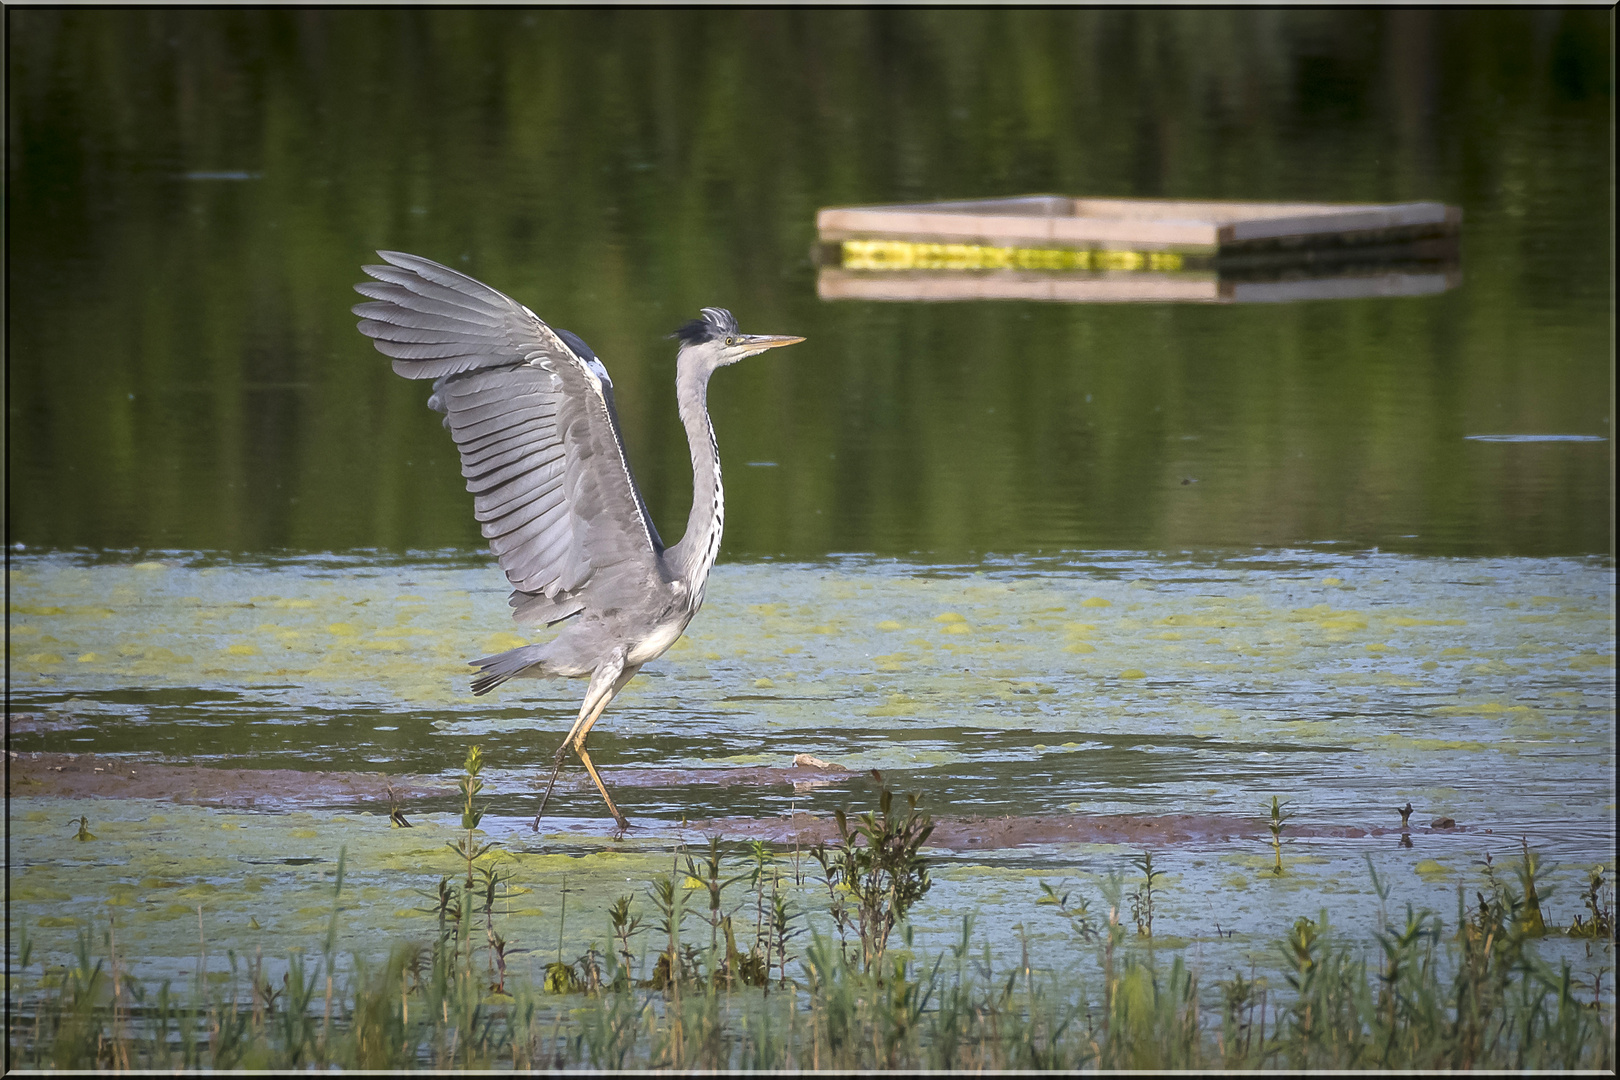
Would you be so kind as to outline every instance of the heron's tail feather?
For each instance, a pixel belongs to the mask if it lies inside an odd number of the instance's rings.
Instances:
[[[546,658],[547,644],[531,644],[468,662],[481,670],[473,679],[470,687],[476,695],[482,695],[502,683],[544,662]]]

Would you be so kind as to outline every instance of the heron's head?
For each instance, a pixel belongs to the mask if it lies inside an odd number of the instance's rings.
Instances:
[[[680,340],[680,357],[683,363],[694,359],[708,372],[771,349],[804,341],[801,336],[743,334],[738,329],[736,320],[728,310],[717,308],[702,308],[701,317],[685,324],[669,336]]]

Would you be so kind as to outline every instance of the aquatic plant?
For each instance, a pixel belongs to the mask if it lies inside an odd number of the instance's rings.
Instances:
[[[1044,894],[1036,901],[1038,905],[1050,905],[1058,908],[1058,913],[1066,920],[1081,942],[1094,942],[1099,938],[1100,933],[1090,913],[1088,898],[1080,897],[1071,904],[1072,891],[1067,890],[1061,893],[1043,879],[1038,885]]]
[[[1153,934],[1154,896],[1156,879],[1163,876],[1165,872],[1154,869],[1152,852],[1145,852],[1141,855],[1131,859],[1131,864],[1143,874],[1142,884],[1130,895],[1133,919],[1136,923],[1138,935],[1151,938]]]
[[[464,774],[457,783],[462,796],[461,826],[466,834],[453,842],[448,842],[448,846],[464,858],[466,865],[465,889],[469,894],[474,888],[474,861],[492,849],[493,842],[479,843],[476,836],[484,812],[475,806],[474,798],[481,791],[483,783],[480,777],[483,762],[480,744],[473,744],[469,749],[464,765]]]
[[[870,973],[880,966],[894,927],[931,887],[927,862],[920,850],[933,831],[931,816],[918,810],[916,795],[907,795],[907,812],[902,816],[895,806],[893,792],[885,785],[880,792],[880,815],[861,814],[852,830],[844,810],[834,811],[838,840],[833,848],[821,843],[811,852],[820,865],[831,902],[830,911],[843,946],[847,946],[850,930],[859,937],[863,969]]]
[[[1616,933],[1614,914],[1614,891],[1612,883],[1605,880],[1603,866],[1599,865],[1588,870],[1588,887],[1582,898],[1590,916],[1590,921],[1580,914],[1575,915],[1568,930],[1569,936],[1604,940],[1613,943]]]
[[[9,1049],[16,1068],[468,1068],[893,1069],[1614,1068],[1614,997],[1577,988],[1567,965],[1550,966],[1536,952],[1551,918],[1542,864],[1526,844],[1510,874],[1487,862],[1478,907],[1469,908],[1459,885],[1456,926],[1421,908],[1387,917],[1391,888],[1368,864],[1379,906],[1377,930],[1368,941],[1347,940],[1324,912],[1293,921],[1275,943],[1281,982],[1253,970],[1205,985],[1184,957],[1133,944],[1149,928],[1148,895],[1164,889],[1149,852],[1131,861],[1144,877],[1131,897],[1117,868],[1099,882],[1108,915],[1100,921],[1078,887],[1042,884],[1031,909],[1063,919],[1083,948],[1039,965],[1027,923],[1016,928],[1021,947],[1016,964],[999,966],[967,916],[953,944],[931,954],[917,948],[909,921],[895,922],[904,946],[869,955],[807,926],[780,888],[773,853],[753,845],[743,851],[748,871],[730,876],[725,845],[711,842],[706,855],[648,883],[653,912],[645,927],[632,893],[617,898],[606,915],[607,947],[567,963],[561,942],[538,987],[522,972],[480,964],[470,939],[481,923],[486,941],[499,938],[500,915],[493,898],[503,877],[480,865],[474,892],[445,877],[428,894],[440,928],[430,943],[401,942],[380,962],[357,955],[341,966],[335,953],[347,854],[340,851],[326,935],[311,955],[291,954],[281,986],[272,985],[257,954],[243,963],[229,950],[229,980],[208,976],[209,943],[199,929],[196,974],[186,991],[133,979],[116,922],[81,929],[69,964],[45,972],[27,926],[17,937]],[[718,882],[720,895],[743,879],[753,888],[754,941],[725,904],[692,910],[688,898]],[[915,837],[920,831],[915,806],[863,822],[883,836]],[[1584,896],[1593,927],[1613,908],[1600,867]],[[747,957],[776,958],[780,976],[756,985],[742,963]],[[641,942],[657,956],[650,978],[634,979]],[[710,928],[706,950],[685,939],[692,915]],[[810,936],[796,965],[785,960],[785,941],[804,932]],[[1541,900],[1542,930],[1526,915],[1531,888]],[[848,830],[847,847],[864,852],[866,834]],[[828,866],[848,866],[848,850],[827,852]],[[1124,900],[1133,900],[1136,936],[1122,916]]]
[[[1290,801],[1282,801],[1274,794],[1270,802],[1268,827],[1272,840],[1275,861],[1273,872],[1276,876],[1281,876],[1285,873],[1281,856],[1281,836],[1287,820],[1293,815],[1290,809]],[[1407,818],[1403,815],[1403,827]]]

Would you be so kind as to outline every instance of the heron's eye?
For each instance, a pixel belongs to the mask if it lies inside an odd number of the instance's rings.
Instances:
[[[734,346],[736,343],[736,337],[727,337],[725,342],[727,346]]]

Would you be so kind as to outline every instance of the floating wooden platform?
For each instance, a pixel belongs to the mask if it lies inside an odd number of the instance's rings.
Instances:
[[[817,213],[817,230],[823,242],[897,237],[984,246],[1037,246],[1211,255],[1270,249],[1395,243],[1455,235],[1461,227],[1461,210],[1440,203],[1346,204],[1091,198],[1038,195],[1009,198],[881,206],[824,208]]]
[[[1383,295],[1417,295],[1446,290],[1461,280],[1457,265],[1461,210],[1440,203],[1340,204],[1144,199],[1102,199],[1036,195],[1011,198],[882,206],[825,208],[818,213],[818,291],[823,298],[940,300],[959,299],[1041,299],[1072,302],[1284,300]]]

